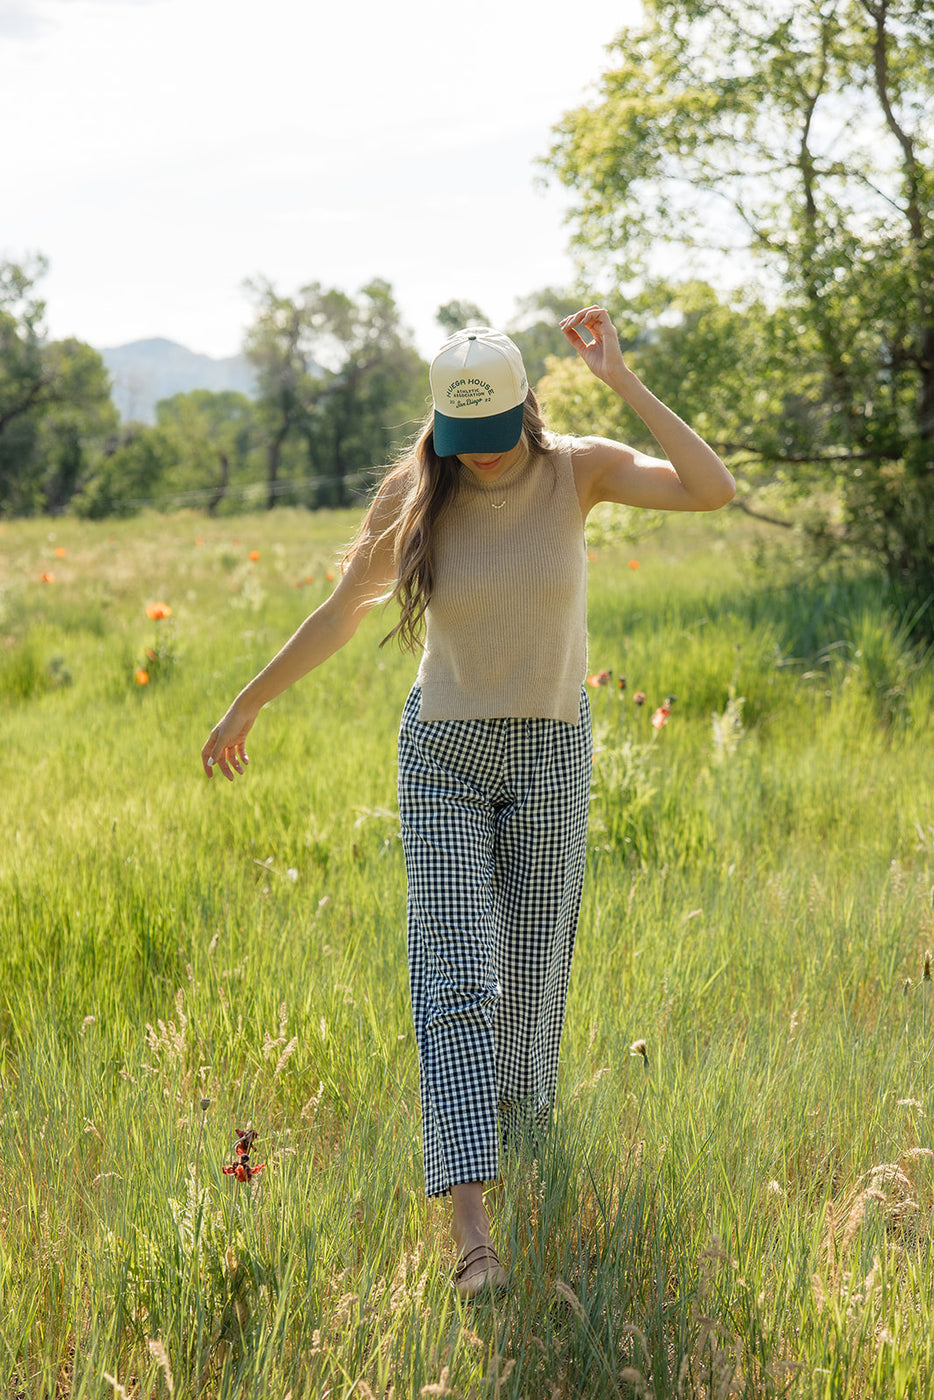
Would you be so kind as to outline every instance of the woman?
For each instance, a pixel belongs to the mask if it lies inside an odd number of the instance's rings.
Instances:
[[[447,340],[431,364],[432,413],[413,450],[388,474],[367,513],[334,591],[235,700],[201,750],[207,777],[217,766],[228,780],[245,771],[245,739],[262,706],[345,644],[374,603],[395,597],[402,614],[389,636],[422,653],[418,676],[405,707],[399,734],[399,803],[408,881],[408,942],[412,1004],[420,1064],[426,1191],[452,1197],[456,1289],[464,1299],[506,1280],[492,1243],[483,1187],[497,1175],[500,1139],[544,1123],[551,1109],[583,874],[591,757],[590,719],[586,695],[586,558],[583,527],[589,510],[600,501],[664,510],[714,510],[731,500],[736,484],[717,454],[646,389],[625,363],[608,312],[592,305],[563,320],[560,328],[586,365],[640,416],[667,456],[656,459],[600,437],[560,440],[546,433],[515,344],[487,327],[470,327]]]

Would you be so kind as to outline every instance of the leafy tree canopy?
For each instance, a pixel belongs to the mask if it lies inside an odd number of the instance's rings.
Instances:
[[[436,319],[446,337],[452,335],[469,325],[489,325],[490,321],[485,312],[474,303],[468,300],[452,300],[439,307],[436,313]]]
[[[767,6],[740,0],[654,0],[642,27],[619,35],[595,101],[567,114],[557,130],[549,165],[576,194],[576,243],[602,282],[631,291],[663,263],[689,284],[703,268],[736,286],[738,268],[765,274],[758,300],[746,290],[721,307],[685,309],[681,324],[695,351],[703,328],[720,340],[725,316],[766,381],[747,373],[740,416],[728,412],[721,440],[742,428],[744,459],[772,466],[784,457],[800,457],[797,475],[837,479],[843,506],[839,538],[869,550],[922,599],[934,592],[934,177],[930,113],[934,98],[934,9],[919,0],[772,0]],[[725,365],[716,355],[707,361],[710,401],[717,401],[716,375]]]
[[[266,435],[268,503],[271,507],[280,495],[280,468],[283,450],[296,439],[304,445],[314,500],[308,503],[347,505],[350,500],[348,478],[387,460],[394,447],[424,414],[424,367],[401,320],[389,283],[377,278],[352,297],[340,290],[311,283],[291,297],[280,294],[270,282],[262,279],[249,283],[258,311],[246,337],[245,350],[258,375],[260,412]]]
[[[109,378],[99,353],[76,339],[50,343],[45,337],[45,304],[35,286],[47,272],[47,262],[38,256],[22,263],[0,262],[0,513],[24,514],[43,509],[54,512],[63,509],[80,489],[96,453],[118,422],[111,400]]]

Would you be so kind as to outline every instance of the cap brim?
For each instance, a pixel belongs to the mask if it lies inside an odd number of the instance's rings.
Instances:
[[[434,451],[442,457],[479,453],[511,451],[519,442],[523,428],[524,403],[497,415],[474,418],[455,418],[444,415],[435,408],[433,422]]]

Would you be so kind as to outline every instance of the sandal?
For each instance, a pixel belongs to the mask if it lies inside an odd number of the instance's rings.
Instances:
[[[452,1284],[461,1299],[470,1300],[488,1288],[497,1293],[504,1292],[508,1284],[505,1270],[492,1245],[481,1244],[470,1250],[458,1260],[452,1278]]]

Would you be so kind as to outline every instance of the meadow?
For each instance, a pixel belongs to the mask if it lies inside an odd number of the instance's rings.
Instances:
[[[416,1056],[408,1015],[403,866],[395,797],[395,733],[415,663],[378,643],[388,624],[372,614],[348,648],[266,709],[252,734],[250,771],[234,785],[202,777],[198,750],[232,697],[326,593],[353,515],[283,511],[213,521],[192,515],[92,524],[68,520],[0,523],[0,1394],[9,1397],[334,1397],[526,1397],[900,1397],[934,1395],[932,989],[929,951],[934,937],[934,662],[911,645],[906,620],[871,573],[808,566],[785,535],[763,533],[737,514],[674,520],[635,543],[601,544],[591,562],[590,664],[596,745],[589,858],[554,1125],[543,1151],[510,1159],[490,1199],[513,1286],[505,1297],[462,1306],[451,1291],[446,1204],[422,1197]],[[257,1132],[251,1182],[227,1174],[239,1129]]]

